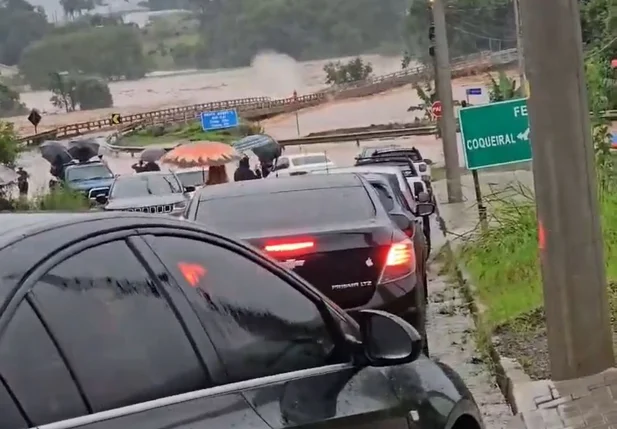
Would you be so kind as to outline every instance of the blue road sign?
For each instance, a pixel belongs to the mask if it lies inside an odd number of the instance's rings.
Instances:
[[[202,128],[204,131],[208,131],[232,128],[239,126],[239,120],[237,112],[235,109],[229,109],[227,110],[201,112],[200,116]]]
[[[467,88],[466,90],[466,94],[469,95],[482,95],[482,88]]]

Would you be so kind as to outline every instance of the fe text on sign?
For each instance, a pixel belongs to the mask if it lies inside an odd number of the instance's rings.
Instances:
[[[526,99],[517,99],[483,105],[464,108],[459,111],[459,116],[461,135],[467,168],[471,170],[520,162],[528,161],[532,158],[529,134],[529,126]]]

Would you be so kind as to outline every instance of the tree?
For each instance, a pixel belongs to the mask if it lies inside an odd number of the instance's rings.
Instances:
[[[23,114],[27,112],[27,110],[24,104],[20,102],[20,97],[19,93],[13,90],[6,85],[0,83],[0,117],[8,117],[15,116]]]
[[[326,74],[326,84],[342,84],[360,81],[368,79],[372,73],[373,69],[371,63],[365,63],[360,57],[356,57],[345,64],[339,62],[329,62],[322,68]]]
[[[482,51],[496,51],[516,47],[516,28],[513,9],[511,0],[449,0],[446,6],[446,18],[450,57],[456,57],[476,53]],[[428,0],[413,0],[408,10],[405,21],[405,43],[408,56],[424,64],[430,64],[428,30],[432,19]]]
[[[22,53],[29,44],[40,39],[49,32],[51,26],[47,21],[44,13],[39,8],[35,8],[24,0],[0,0],[0,63],[8,65],[15,65],[18,63]]]
[[[14,166],[20,151],[20,147],[18,141],[18,137],[11,122],[6,122],[0,121],[0,164],[12,167]]]
[[[517,84],[516,80],[510,78],[502,71],[500,71],[496,80],[493,75],[489,73],[488,75],[490,82],[489,96],[490,102],[496,102],[509,100],[519,98],[523,96],[522,89]]]
[[[127,25],[114,25],[101,27],[87,27],[74,32],[52,35],[32,44],[24,51],[19,65],[20,71],[25,80],[34,88],[46,88],[49,84],[49,76],[59,71],[66,71],[74,75],[88,75],[99,76],[106,79],[134,79],[143,77],[147,70],[146,61],[139,32],[135,27]]]
[[[432,106],[435,101],[437,101],[437,95],[434,89],[431,81],[426,81],[424,84],[414,83],[413,86],[419,99],[421,100],[421,104],[414,106],[410,106],[407,110],[408,112],[415,111],[422,111],[424,114],[424,119],[428,120],[432,119]]]
[[[272,50],[300,60],[356,55],[369,51],[381,50],[386,46],[402,47],[401,38],[402,23],[407,0],[305,0],[150,0],[146,2],[152,10],[184,8],[191,8],[199,21],[200,51],[207,52],[207,57],[199,57],[203,67],[248,66],[258,52]]]
[[[83,78],[78,81],[76,92],[77,103],[78,103],[81,110],[87,110],[112,107],[113,105],[113,99],[108,85],[99,79],[93,78]]]
[[[52,96],[50,100],[54,106],[65,109],[68,112],[76,110],[78,107],[82,110],[87,110],[111,107],[113,106],[113,99],[111,93],[107,84],[99,79],[91,77],[68,75],[64,75],[57,73],[50,75],[50,85],[48,89],[52,92]]]

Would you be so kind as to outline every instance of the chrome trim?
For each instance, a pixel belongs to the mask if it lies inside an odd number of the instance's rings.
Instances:
[[[102,194],[107,195],[109,194],[110,187],[100,187],[98,188],[93,188],[88,191],[88,198],[90,199],[94,199],[97,198],[95,197]],[[93,198],[92,194],[97,191],[97,195],[96,194]],[[105,192],[100,192],[103,191]]]
[[[255,388],[260,386],[305,378],[310,376],[333,373],[354,367],[350,362],[343,364],[337,364],[274,375],[200,390],[158,399],[97,413],[39,426],[35,429],[69,429],[130,415],[200,399]]]
[[[167,204],[163,205],[159,205],[142,207],[132,208],[123,209],[124,211],[139,212],[155,214],[167,214],[173,212],[174,208],[174,204]]]

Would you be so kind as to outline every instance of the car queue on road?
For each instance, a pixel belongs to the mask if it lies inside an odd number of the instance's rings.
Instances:
[[[465,383],[449,366],[429,359],[425,319],[428,290],[427,269],[430,239],[423,224],[435,209],[426,187],[419,188],[411,167],[398,155],[371,163],[364,157],[352,168],[338,168],[321,159],[302,174],[276,175],[276,164],[268,180],[254,180],[200,187],[185,186],[175,172],[163,171],[117,176],[107,193],[96,200],[112,213],[5,215],[5,228],[0,234],[0,269],[5,273],[0,298],[0,428],[83,429],[243,428],[262,429],[297,428],[446,429],[484,429],[480,411]]]

